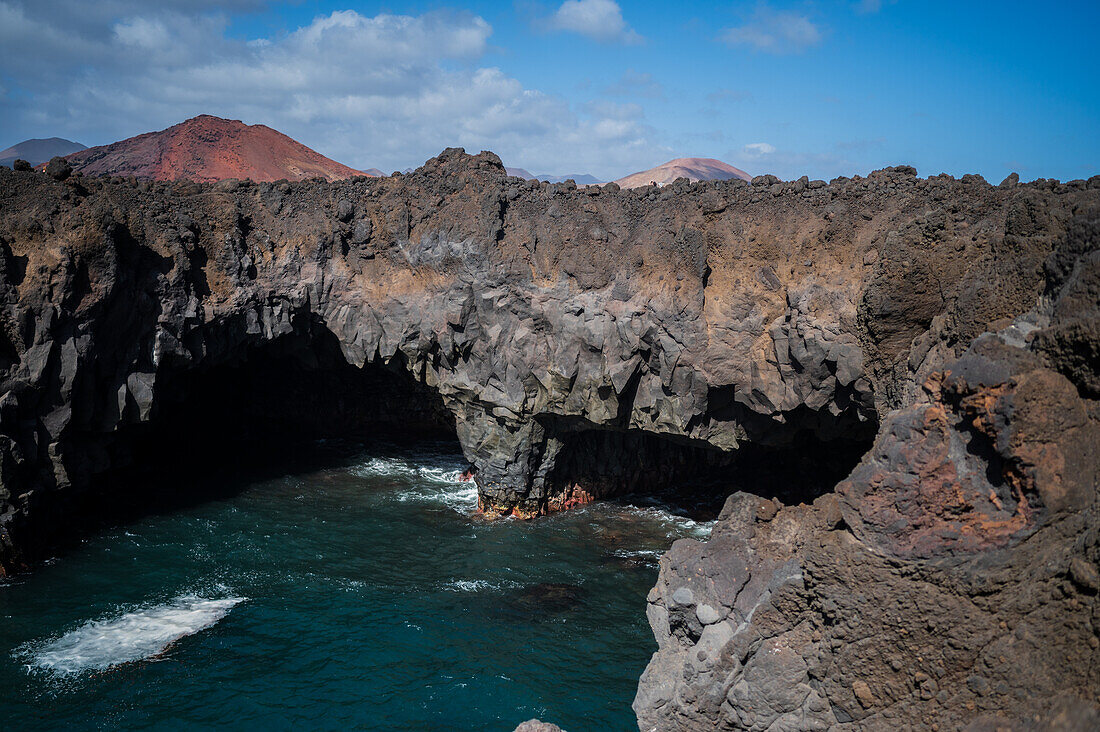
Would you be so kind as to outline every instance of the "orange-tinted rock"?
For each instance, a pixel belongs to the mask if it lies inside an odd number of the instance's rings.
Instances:
[[[184,179],[202,182],[230,179],[250,179],[254,181],[297,180],[320,178],[333,181],[365,174],[330,159],[275,130],[263,125],[247,125],[237,120],[229,120],[207,115],[201,115],[161,131],[148,133],[108,145],[88,148],[66,158],[74,169],[89,175],[134,176],[139,179],[168,180]]]
[[[842,497],[845,519],[857,535],[890,555],[905,557],[930,557],[1000,548],[1014,544],[1055,514],[1084,508],[1096,479],[1095,447],[1100,443],[1100,431],[1091,423],[1073,385],[1064,377],[1042,366],[1032,354],[1002,344],[990,335],[979,340],[964,357],[926,381],[926,400],[888,415],[871,451],[837,490]]]

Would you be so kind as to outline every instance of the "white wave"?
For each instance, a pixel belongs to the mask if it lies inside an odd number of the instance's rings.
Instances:
[[[470,483],[470,481],[464,481],[461,477],[463,470],[449,470],[442,468],[422,467],[418,469],[422,478],[441,483],[454,484]]]
[[[476,592],[484,590],[498,590],[508,588],[514,588],[519,586],[518,583],[506,581],[496,583],[486,580],[454,580],[448,583],[444,589],[451,591],[470,592]]]
[[[229,613],[231,609],[246,599],[241,597],[207,598],[187,593],[163,604],[146,606],[118,615],[90,621],[56,639],[32,646],[26,646],[16,653],[25,657],[30,668],[62,675],[76,674],[87,671],[100,670],[158,655],[174,642],[214,625]]]
[[[697,521],[685,516],[673,513],[665,508],[657,506],[641,507],[633,506],[629,509],[631,514],[653,520],[668,527],[671,532],[677,535],[687,534],[697,538],[708,538],[714,526],[717,521]]]
[[[390,477],[408,475],[414,473],[414,467],[406,461],[396,458],[373,458],[365,463],[352,467],[349,472],[359,477],[370,477],[375,476]]]
[[[656,562],[664,552],[664,550],[615,550],[612,554],[617,557],[631,559],[641,559]]]
[[[462,469],[454,469],[453,462],[447,461],[447,465],[428,465],[412,462],[401,458],[389,457],[371,459],[365,463],[352,467],[349,472],[359,477],[401,477],[411,480],[422,480],[438,483],[454,484],[465,482],[461,480]]]
[[[426,459],[410,460],[399,457],[375,457],[350,469],[351,473],[359,477],[382,477],[399,479],[415,486],[393,493],[392,499],[401,502],[420,502],[441,504],[461,514],[468,514],[477,509],[477,489],[473,481],[462,481],[462,468],[455,467],[457,462],[452,456],[433,456]]]
[[[476,485],[469,483],[459,483],[464,488],[459,488],[427,490],[422,489],[405,491],[395,494],[394,498],[401,502],[420,502],[439,503],[459,513],[468,514],[477,509],[477,490]]]

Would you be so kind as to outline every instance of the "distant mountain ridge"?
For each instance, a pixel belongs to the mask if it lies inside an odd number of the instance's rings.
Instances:
[[[505,167],[506,173],[511,176],[518,177],[530,180],[538,180],[550,183],[559,183],[568,180],[572,180],[579,185],[592,185],[601,184],[605,182],[589,174],[572,174],[562,175],[540,174],[533,174],[523,168],[517,167]]]
[[[539,180],[551,183],[557,183],[572,179],[579,185],[598,185],[606,182],[589,174],[570,174],[557,176],[546,174],[541,174],[536,176]]]
[[[740,178],[747,181],[751,180],[751,176],[742,170],[716,159],[706,158],[678,158],[645,171],[634,173],[615,181],[621,188],[633,188],[645,186],[650,184],[665,185],[683,177],[692,181],[707,180],[728,180],[734,178]]]
[[[107,145],[87,148],[82,144],[60,138],[27,140],[0,152],[0,165],[11,166],[17,158],[25,159],[33,166],[41,166],[54,156],[65,156],[74,169],[88,175],[117,175],[156,180],[188,179],[203,182],[234,178],[264,181],[318,178],[337,180],[359,176],[385,176],[378,168],[357,170],[326,157],[278,131],[264,125],[247,125],[242,122],[208,115],[200,115],[163,130],[143,134]],[[752,179],[749,174],[715,158],[678,158],[647,170],[634,173],[614,181],[622,188],[634,188],[652,184],[667,185],[680,177],[693,181],[705,180]],[[571,179],[578,185],[599,185],[605,182],[590,174],[534,174],[523,167],[506,167],[507,175],[556,184]]]
[[[93,147],[68,155],[67,159],[75,169],[87,175],[111,175],[134,176],[140,179],[165,180],[187,179],[202,182],[232,178],[271,181],[282,179],[301,180],[318,177],[332,181],[366,174],[332,160],[266,125],[247,125],[238,120],[230,120],[208,115],[201,115],[163,130],[140,135],[108,145]]]
[[[85,145],[62,138],[53,137],[29,139],[0,151],[0,166],[11,167],[16,159],[22,159],[34,166],[44,163],[56,156],[64,156],[87,149]]]

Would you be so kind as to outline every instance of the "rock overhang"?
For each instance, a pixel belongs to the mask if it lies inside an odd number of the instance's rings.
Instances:
[[[605,431],[696,443],[722,455],[746,445],[791,446],[807,435],[824,442],[858,434],[868,445],[881,415],[914,399],[925,379],[949,357],[941,343],[1031,306],[1044,283],[1020,264],[1043,259],[1068,220],[1096,207],[1097,187],[1041,183],[997,189],[977,179],[919,178],[903,167],[820,186],[804,181],[678,183],[661,189],[588,189],[507,178],[497,156],[450,149],[409,175],[338,182],[176,184],[73,177],[58,182],[33,173],[1,172],[6,344],[12,363],[6,383],[11,485],[62,487],[72,483],[65,465],[92,436],[126,420],[154,420],[158,370],[165,363],[203,368],[234,357],[234,350],[285,335],[295,319],[319,323],[333,334],[349,364],[399,360],[414,378],[438,392],[454,417],[463,448],[476,466],[485,504],[495,511],[539,514],[565,499],[552,481],[558,455],[582,433]],[[974,286],[1007,261],[1019,270],[1003,293],[976,292]],[[591,497],[621,490],[622,481],[575,486]]]

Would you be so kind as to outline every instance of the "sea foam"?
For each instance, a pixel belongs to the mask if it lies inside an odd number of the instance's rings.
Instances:
[[[521,587],[517,582],[505,580],[495,582],[481,579],[475,580],[453,580],[444,585],[443,589],[447,591],[458,592],[479,592],[485,590],[489,590],[496,591],[504,589]]]
[[[238,597],[208,598],[186,593],[166,603],[144,606],[125,613],[89,621],[57,638],[23,647],[16,652],[26,660],[28,668],[63,675],[101,670],[155,656],[163,652],[175,641],[213,626],[246,598]]]
[[[384,477],[398,479],[414,484],[415,488],[399,491],[393,494],[394,499],[400,502],[418,502],[439,503],[459,513],[467,514],[477,509],[477,489],[473,481],[462,481],[462,469],[456,469],[454,460],[445,458],[432,460],[428,463],[409,460],[398,457],[376,457],[349,469],[351,473],[359,477]]]
[[[361,477],[384,477],[401,478],[439,483],[461,483],[461,471],[450,466],[432,465],[426,465],[395,457],[373,458],[362,464],[354,466],[349,470],[352,474]]]

